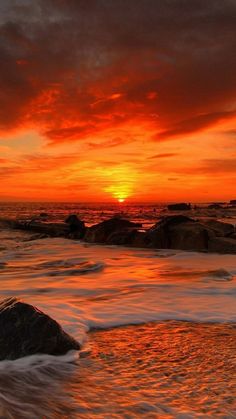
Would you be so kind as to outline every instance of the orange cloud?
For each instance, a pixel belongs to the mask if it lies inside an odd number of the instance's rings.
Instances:
[[[2,151],[0,171],[5,180],[11,178],[13,190],[15,180],[23,196],[40,189],[43,183],[51,191],[47,177],[53,179],[53,185],[58,187],[57,194],[70,199],[72,185],[80,185],[85,200],[91,195],[95,199],[107,199],[126,183],[119,170],[129,167],[126,177],[129,184],[129,195],[136,199],[152,199],[152,194],[161,199],[153,186],[157,183],[163,197],[182,195],[184,180],[188,185],[187,192],[197,197],[205,184],[208,191],[213,184],[212,198],[220,188],[220,179],[216,185],[210,178],[212,173],[226,175],[233,172],[234,166],[229,154],[236,145],[232,142],[235,131],[236,109],[236,63],[235,48],[236,32],[234,18],[236,6],[231,0],[216,1],[188,0],[173,2],[166,0],[153,0],[102,2],[96,0],[78,1],[40,0],[34,4],[25,0],[3,0],[0,27],[1,40],[0,45],[1,62],[0,75],[0,147]],[[20,153],[11,137],[11,133],[19,134],[31,130],[40,134],[40,146],[29,145],[29,154],[25,157],[25,149]],[[101,176],[97,186],[96,178],[104,165],[114,178],[114,185]],[[9,161],[3,148],[7,141],[10,148]],[[168,179],[177,179],[173,184],[180,184],[172,188]],[[2,186],[5,197],[8,184]],[[201,143],[202,153],[197,147],[196,142]],[[114,173],[120,173],[120,182]],[[216,136],[212,141],[213,130]],[[17,153],[19,161],[14,160]]]

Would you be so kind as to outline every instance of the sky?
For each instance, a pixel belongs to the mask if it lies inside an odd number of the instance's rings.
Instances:
[[[0,201],[36,201],[111,202],[121,200],[128,202],[202,202],[221,201],[236,199],[236,0],[5,0],[1,0],[0,7]]]

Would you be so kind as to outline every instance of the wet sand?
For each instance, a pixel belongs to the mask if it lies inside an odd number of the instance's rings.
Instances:
[[[142,418],[153,419],[164,418],[168,419],[215,418],[227,419],[236,418],[236,326],[232,324],[205,324],[186,322],[169,321],[158,323],[122,327],[106,330],[97,330],[89,333],[88,347],[84,349],[79,360],[75,364],[49,358],[45,364],[25,368],[22,363],[18,371],[8,365],[5,371],[1,369],[0,382],[0,417],[6,419],[84,419],[131,419]]]
[[[236,326],[228,324],[205,324],[170,321],[161,323],[152,323],[140,326],[131,326],[102,331],[98,331],[90,333],[92,352],[90,357],[97,367],[91,374],[85,374],[90,377],[91,382],[83,385],[88,386],[83,402],[94,407],[103,400],[101,411],[93,416],[100,418],[163,418],[236,418]],[[88,418],[87,414],[81,414],[81,418]]]

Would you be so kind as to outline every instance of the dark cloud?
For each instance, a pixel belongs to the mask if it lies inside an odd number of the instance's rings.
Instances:
[[[0,35],[1,66],[0,71],[0,128],[5,132],[20,127],[35,127],[53,142],[76,140],[94,135],[110,127],[116,128],[128,123],[149,123],[158,130],[157,140],[163,140],[173,136],[201,130],[225,118],[230,118],[235,115],[236,81],[236,2],[228,0],[128,0],[109,1],[105,0],[39,0],[39,2],[3,0],[1,4]]]

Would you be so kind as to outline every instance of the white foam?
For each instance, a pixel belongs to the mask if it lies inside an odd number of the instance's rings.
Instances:
[[[218,322],[229,322],[236,321],[235,305],[236,301],[236,255],[222,255],[152,250],[123,248],[114,246],[101,246],[85,244],[60,238],[54,238],[21,243],[16,247],[11,247],[1,255],[0,263],[7,263],[1,271],[1,285],[2,297],[15,295],[43,310],[60,322],[68,332],[72,333],[80,341],[84,340],[87,330],[93,327],[105,328],[120,325],[141,323],[150,321],[171,319]]]

